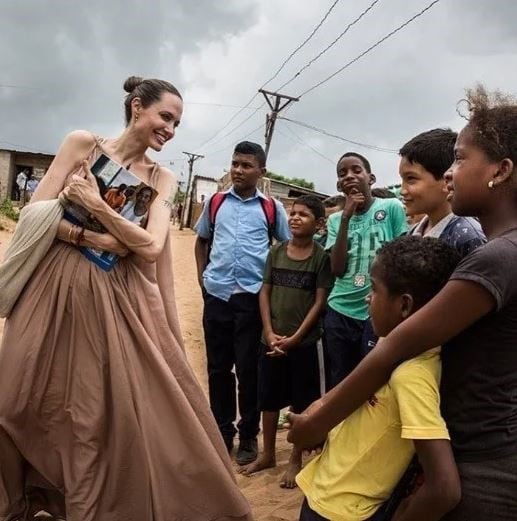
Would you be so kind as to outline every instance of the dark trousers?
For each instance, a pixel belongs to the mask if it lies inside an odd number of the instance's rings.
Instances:
[[[327,306],[324,322],[324,344],[326,368],[327,390],[333,388],[349,374],[375,345],[377,338],[374,333],[369,320],[360,320],[345,316]]]
[[[300,514],[299,521],[329,521],[328,519],[323,517],[316,512],[310,508],[306,498],[305,498],[301,508]],[[386,517],[382,511],[382,507],[371,517],[366,521],[389,521],[392,517]]]
[[[302,505],[300,513],[299,521],[329,521],[328,519],[321,516],[316,512],[310,508],[306,498],[305,498]]]
[[[236,432],[234,424],[236,417],[236,388],[235,373],[238,381],[238,400],[240,419],[237,425],[240,439],[248,439],[255,438],[259,431],[259,422],[260,416],[257,400],[257,381],[259,346],[262,327],[258,299],[258,295],[247,293],[234,294],[227,302],[204,292],[204,306],[203,323],[207,353],[207,358],[210,405],[222,435],[226,438],[232,438]]]

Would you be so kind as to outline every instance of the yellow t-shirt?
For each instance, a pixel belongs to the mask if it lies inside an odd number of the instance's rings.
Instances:
[[[307,498],[310,507],[320,515],[332,521],[360,521],[368,519],[387,500],[406,469],[414,453],[413,439],[450,439],[445,422],[440,414],[439,382],[441,369],[440,348],[435,348],[402,364],[394,371],[388,384],[383,387],[366,403],[330,432],[322,453],[309,463],[297,476],[296,481]]]

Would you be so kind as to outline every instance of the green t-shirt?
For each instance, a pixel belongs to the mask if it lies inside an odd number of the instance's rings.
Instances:
[[[407,224],[406,217],[402,204],[396,199],[382,199],[376,198],[372,205],[366,213],[352,216],[349,222],[348,235],[348,255],[347,270],[343,277],[336,278],[334,286],[328,300],[328,305],[337,312],[355,319],[364,320],[368,318],[368,312],[365,299],[370,290],[370,284],[369,269],[377,251],[383,244],[392,240],[407,231]],[[328,219],[327,224],[328,235],[325,248],[329,250],[334,246],[341,222],[342,211],[331,215]]]
[[[276,334],[290,336],[295,333],[314,304],[317,288],[332,288],[334,280],[331,273],[329,257],[321,245],[314,242],[312,255],[304,260],[294,260],[287,256],[287,241],[274,245],[267,256],[263,282],[272,286],[270,302],[272,327]],[[304,345],[318,340],[321,334],[321,329],[318,323],[307,335],[303,341]],[[266,343],[263,336],[262,342]]]

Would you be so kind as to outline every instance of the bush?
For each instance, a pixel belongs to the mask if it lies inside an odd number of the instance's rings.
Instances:
[[[14,221],[18,221],[19,217],[19,213],[18,209],[14,206],[10,198],[5,198],[0,204],[0,213],[6,217]]]

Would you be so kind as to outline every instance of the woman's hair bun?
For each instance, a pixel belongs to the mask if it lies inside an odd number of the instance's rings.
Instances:
[[[144,78],[136,76],[129,76],[125,81],[123,86],[124,90],[128,93],[132,93],[136,87],[138,87],[144,80]]]

